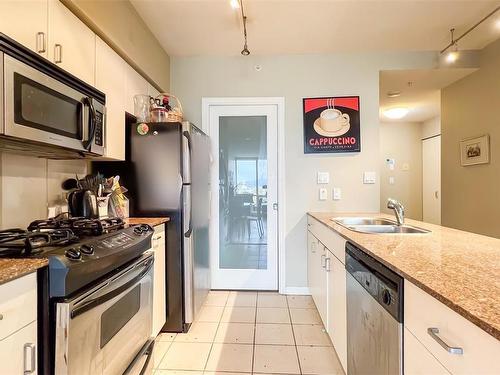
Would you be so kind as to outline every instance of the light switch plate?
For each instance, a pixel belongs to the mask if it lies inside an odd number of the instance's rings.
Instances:
[[[328,199],[328,192],[326,188],[320,188],[319,191],[319,200],[321,200],[323,201]]]
[[[389,184],[392,185],[395,183],[395,178],[392,176],[390,176],[389,179]]]
[[[368,172],[364,172],[363,177],[363,183],[366,184],[375,184],[376,182],[376,172],[370,171],[366,171]]]
[[[335,200],[341,200],[342,198],[342,193],[341,188],[335,187],[332,192],[332,199]]]
[[[330,178],[329,172],[318,172],[317,175],[317,184],[328,184],[329,182],[329,176]]]

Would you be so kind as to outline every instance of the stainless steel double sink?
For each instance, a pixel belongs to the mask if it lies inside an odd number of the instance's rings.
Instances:
[[[406,225],[397,225],[396,222],[389,219],[381,218],[359,217],[335,217],[335,218],[330,219],[352,231],[363,233],[382,234],[421,234],[430,233],[430,231],[422,228]]]

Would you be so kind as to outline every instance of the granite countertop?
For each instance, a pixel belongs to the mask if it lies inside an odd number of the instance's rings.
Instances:
[[[147,224],[153,227],[162,224],[166,223],[170,221],[170,217],[160,217],[156,218],[148,217],[143,217],[139,218],[135,217],[125,219],[126,223],[130,225],[143,224]]]
[[[28,259],[14,258],[10,259],[4,258],[6,259],[0,259],[0,284],[4,283],[28,274],[36,271],[37,269],[42,268],[48,265],[48,259]]]
[[[493,238],[408,219],[405,224],[421,227],[432,231],[426,234],[369,234],[354,232],[330,220],[332,217],[353,216],[395,218],[385,214],[308,213],[311,217],[315,218],[361,248],[391,269],[436,298],[458,313],[496,338],[500,340],[500,239]]]

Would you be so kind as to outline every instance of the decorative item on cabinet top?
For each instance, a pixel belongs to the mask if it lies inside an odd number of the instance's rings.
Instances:
[[[179,99],[174,95],[167,93],[161,93],[155,97],[142,94],[134,96],[134,112],[138,123],[155,122],[183,122],[183,116],[182,105]],[[172,104],[172,98],[176,102]]]

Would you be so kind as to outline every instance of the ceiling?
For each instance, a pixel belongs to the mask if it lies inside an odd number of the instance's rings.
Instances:
[[[451,69],[413,70],[402,70],[380,71],[380,120],[384,122],[421,122],[440,115],[440,90],[470,74],[477,70],[472,68],[455,68]],[[398,120],[390,119],[384,116],[383,112],[387,109],[396,107],[404,107],[410,110],[408,114],[403,118]],[[390,99],[387,95],[388,92],[398,92],[402,94],[398,97]]]
[[[248,40],[250,52],[254,55],[321,53],[345,51],[401,51],[440,50],[449,43],[449,29],[455,27],[459,35],[499,5],[500,1],[470,0],[466,1],[452,0],[401,0],[397,1],[377,0],[243,0],[248,19]],[[133,5],[170,56],[217,55],[239,55],[243,45],[242,26],[239,11],[231,8],[228,0],[130,0]],[[464,39],[460,45],[461,49],[480,49],[500,36],[500,28],[493,26],[493,19]]]

